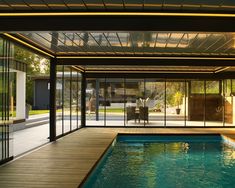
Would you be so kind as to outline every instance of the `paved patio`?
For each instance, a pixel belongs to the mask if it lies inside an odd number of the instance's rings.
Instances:
[[[49,141],[48,136],[49,138],[49,114],[42,114],[38,115],[34,115],[28,117],[30,118],[28,119],[24,122],[16,124],[13,125],[13,148],[12,148],[14,157],[15,156],[17,156],[34,149],[43,145],[44,144],[48,143]]]

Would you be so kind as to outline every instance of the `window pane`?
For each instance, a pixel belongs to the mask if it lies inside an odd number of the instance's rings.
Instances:
[[[204,81],[189,81],[190,87],[189,91],[188,106],[188,117],[186,122],[186,126],[204,126],[205,107],[205,98],[204,85]]]
[[[71,89],[70,81],[71,83],[71,76],[70,78],[71,72],[70,67],[64,66],[64,85],[63,89],[64,95],[63,93],[64,97],[64,133],[66,133],[70,131],[71,129],[71,121],[70,117],[71,113],[70,107],[71,107],[70,101],[71,97],[70,87]]]
[[[206,94],[219,94],[220,93],[219,82],[220,81],[206,81]]]
[[[232,80],[230,79],[224,80],[224,86],[223,84],[224,90],[224,125],[227,126],[233,126],[234,122],[233,121],[234,117],[233,119],[233,102],[234,98],[233,100],[232,85]]]
[[[223,103],[223,97],[221,92],[222,90],[220,89],[221,81],[215,80],[213,81],[206,81],[206,85],[205,108],[205,114],[206,126],[223,126]]]
[[[109,126],[124,126],[124,79],[110,78],[111,79],[106,79],[106,86],[107,92],[106,99],[107,103],[106,108],[106,125]]]
[[[77,124],[78,123],[77,118],[77,103],[78,97],[77,76],[77,71],[73,69],[72,68],[71,77],[71,122],[72,130],[76,129],[78,127]]]
[[[191,81],[191,93],[195,93],[196,95],[196,93],[200,94],[204,94],[204,81]]]
[[[185,124],[185,84],[184,82],[176,81],[167,81],[166,84],[166,126],[184,126]]]
[[[57,69],[57,71],[56,76],[57,74],[56,83],[56,134],[57,136],[62,134],[63,132],[63,66],[59,66],[58,64]]]
[[[105,124],[104,118],[105,118],[106,101],[105,98],[105,79],[99,79],[92,78],[87,80],[86,97],[86,125],[89,126],[104,126]]]
[[[149,123],[145,125],[147,126],[164,126],[165,124],[164,119],[165,121],[165,82],[163,81],[152,80],[148,79],[150,80],[146,80],[145,85],[146,104],[146,105],[149,109]]]
[[[77,80],[78,78],[78,84],[77,82],[78,86],[78,106],[77,110],[78,120],[78,127],[81,127],[81,81],[82,77],[81,73],[78,72],[77,74],[78,74]]]
[[[143,126],[148,123],[148,118],[149,116],[148,111],[148,107],[144,105],[146,105],[146,101],[144,88],[144,80],[142,79],[126,79],[125,83],[125,87],[126,91],[125,90],[126,98],[126,107],[125,112],[126,112],[125,116],[126,120],[126,126]]]

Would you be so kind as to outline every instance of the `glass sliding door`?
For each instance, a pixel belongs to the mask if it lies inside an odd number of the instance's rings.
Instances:
[[[12,141],[13,141],[12,134],[11,126],[12,122],[12,115],[10,118],[10,99],[12,98],[9,86],[10,81],[9,72],[10,72],[9,68],[10,58],[12,57],[11,52],[11,43],[8,41],[4,40],[0,38],[0,119],[0,164],[4,163],[10,160],[13,156],[13,152]]]
[[[215,80],[211,81],[206,81],[205,84],[206,89],[205,92],[205,117],[206,123],[204,124],[208,127],[213,126],[223,126],[223,121],[224,111],[223,104],[222,81],[218,80]]]
[[[205,85],[205,81],[201,80],[192,80],[190,81],[189,82],[189,89],[188,108],[188,114],[186,124],[186,126],[198,126],[202,127],[205,126]]]
[[[233,113],[234,114],[233,108],[234,100],[234,96],[232,92],[232,79],[227,79],[223,81],[223,88],[224,96],[223,94],[224,112],[224,126],[232,126],[235,124],[234,120],[235,120]],[[235,91],[235,88],[234,89]]]
[[[124,93],[124,79],[110,78],[108,79],[106,79],[106,103],[106,126],[124,126],[124,101],[125,97]]]
[[[97,79],[95,83],[96,92],[95,95],[95,100],[91,98],[90,99],[91,105],[92,105],[95,112],[95,126],[106,126],[106,106],[109,104],[106,101],[106,79]],[[96,100],[97,99],[99,100]],[[92,102],[93,101],[95,102]]]
[[[176,127],[181,126],[185,126],[185,121],[186,107],[185,109],[186,101],[186,85],[184,81],[167,81],[166,84],[166,126],[168,127],[172,126]]]
[[[187,80],[147,79],[117,78],[87,78],[86,101],[86,126],[115,126],[142,127],[146,126],[153,127],[182,127],[186,126],[191,127],[209,127],[216,126],[220,127],[233,125],[235,120],[233,113],[234,106],[233,102],[234,100],[233,95],[235,95],[235,80],[228,79],[226,80]]]
[[[105,97],[106,87],[105,79],[96,79],[90,78],[92,79],[88,79],[86,85],[87,85],[86,92],[86,125],[89,126],[104,126],[105,124],[105,118],[106,102]]]
[[[147,106],[146,105],[145,88],[145,84],[144,79],[126,79],[125,82],[125,103],[126,101],[125,108],[125,120],[126,126],[145,126],[145,124],[148,124],[149,120],[148,121],[149,115],[149,110]]]
[[[64,81],[63,90],[64,102],[63,100],[64,106],[64,119],[63,117],[64,125],[64,133],[66,133],[70,132],[71,128],[71,68],[67,66],[64,66]]]
[[[81,73],[77,72],[77,84],[78,92],[77,107],[77,119],[78,123],[76,124],[78,124],[78,128],[82,127],[81,126],[81,80],[82,76]]]
[[[64,76],[63,66],[58,65],[57,67],[56,80],[56,135],[58,136],[63,134],[63,129],[64,125],[63,118],[64,117],[63,100],[64,96],[63,95],[63,85],[64,79],[63,74]]]
[[[56,135],[59,136],[74,130],[80,127],[81,127],[81,73],[77,70],[71,66],[67,66],[57,65],[56,91],[56,105],[57,109],[56,114],[57,121],[56,128]]]
[[[145,90],[146,102],[145,106],[149,107],[148,108],[149,114],[149,122],[145,125],[148,126],[164,126],[165,122],[165,81],[160,81],[153,79],[146,79],[145,84]]]
[[[71,71],[71,99],[70,103],[71,107],[71,130],[74,130],[78,128],[78,122],[77,118],[78,118],[77,114],[78,106],[77,108],[78,100],[78,91],[77,76],[77,72],[76,70],[72,68]]]

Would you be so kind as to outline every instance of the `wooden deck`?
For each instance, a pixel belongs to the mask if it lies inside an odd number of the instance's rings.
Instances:
[[[184,133],[195,134],[200,134],[217,133],[225,135],[235,140],[235,129],[197,128],[85,128],[80,130],[62,138],[55,142],[47,145],[4,166],[0,167],[0,188],[11,187],[32,188],[36,187],[45,188],[58,188],[62,187],[64,188],[77,187],[87,175],[88,173],[99,159],[118,133],[146,133],[161,134],[165,133],[170,134],[180,134]]]

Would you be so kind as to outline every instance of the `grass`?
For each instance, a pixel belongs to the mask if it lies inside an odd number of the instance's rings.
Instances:
[[[49,113],[49,110],[30,110],[29,113],[29,115],[36,115]]]
[[[110,108],[106,109],[106,112],[113,113],[119,113],[124,112],[124,109],[122,108],[111,108],[109,109]],[[104,109],[99,109],[100,112],[104,112]]]
[[[45,114],[49,113],[49,110],[30,110],[29,113],[29,115],[36,115]],[[109,113],[123,113],[124,111],[124,109],[122,108],[109,108],[111,109],[106,109],[106,112]],[[14,110],[13,114],[13,117],[16,117],[16,112]],[[99,112],[104,112],[104,109],[99,109]],[[58,111],[57,109],[57,112],[61,112],[62,110],[63,109],[59,109]],[[77,112],[74,112],[75,115]]]
[[[29,113],[29,115],[36,115],[49,113],[49,110],[30,110]],[[12,115],[10,112],[10,117],[16,117],[16,111],[14,111]]]

